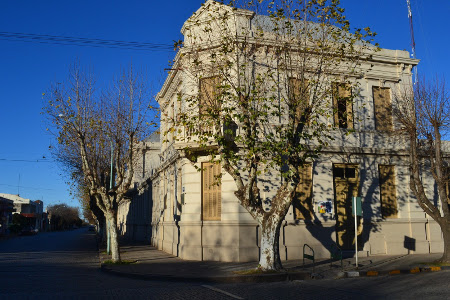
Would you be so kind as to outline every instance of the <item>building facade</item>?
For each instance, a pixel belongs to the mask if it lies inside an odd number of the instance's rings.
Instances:
[[[12,219],[12,214],[14,211],[14,202],[11,200],[1,197],[0,198],[0,235],[6,235],[9,233],[8,228],[11,223]]]
[[[129,241],[138,242],[150,242],[151,238],[152,197],[152,185],[150,179],[153,171],[159,163],[160,143],[159,131],[157,129],[153,134],[148,137],[142,144],[137,160],[133,180],[134,184],[134,188],[128,193],[128,197],[119,203],[118,210],[118,216],[117,221],[118,231],[121,236]]]
[[[345,107],[345,123],[334,112],[332,139],[317,158],[302,169],[301,180],[295,197],[281,228],[280,243],[280,252],[282,259],[297,259],[301,257],[304,243],[311,246],[318,257],[328,258],[335,247],[350,251],[354,249],[355,231],[351,202],[353,196],[362,198],[362,216],[357,219],[357,232],[360,255],[423,253],[441,252],[443,248],[442,234],[439,227],[418,205],[409,187],[408,141],[404,135],[394,133],[401,127],[392,114],[394,92],[405,86],[411,86],[411,70],[418,62],[405,51],[381,49],[360,67],[365,69],[364,75],[350,78],[359,88],[352,104]],[[249,261],[258,260],[260,228],[250,215],[239,203],[234,193],[236,186],[231,177],[219,165],[210,163],[207,157],[198,157],[194,162],[184,151],[186,144],[169,135],[161,135],[161,151],[158,155],[159,163],[153,166],[150,177],[152,202],[151,243],[157,248],[185,259],[231,261]],[[176,119],[176,115],[180,110],[180,95],[188,93],[189,87],[198,86],[197,92],[201,93],[201,83],[189,76],[177,64],[179,54],[171,71],[157,97],[163,115]],[[228,9],[212,1],[208,1],[192,17],[189,24],[201,24],[215,12]],[[248,24],[247,31],[252,32],[252,13],[242,10],[228,10],[237,24]],[[424,167],[423,174],[427,194],[436,200],[437,194],[431,174]],[[273,174],[262,174],[258,179],[261,185],[275,183],[283,179]],[[212,185],[208,182],[221,172],[223,175],[220,185]],[[170,125],[162,118],[160,131],[165,133]],[[337,99],[330,99],[330,107],[340,107]],[[186,35],[193,30],[185,25],[181,32]],[[185,47],[189,47],[189,37],[185,36]]]
[[[46,215],[43,211],[43,202],[40,200],[36,200],[34,201],[29,199],[23,198],[18,195],[0,193],[0,197],[13,201],[14,209],[14,213],[20,214],[26,218],[29,226],[34,229],[41,231],[46,230],[48,221]]]

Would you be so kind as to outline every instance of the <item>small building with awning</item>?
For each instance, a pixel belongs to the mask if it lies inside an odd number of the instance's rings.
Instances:
[[[35,201],[21,197],[18,195],[0,193],[0,198],[12,201],[13,203],[13,208],[15,212],[23,216],[28,219],[28,223],[33,229],[37,229],[42,231],[44,226],[43,211],[43,202],[40,200],[35,200]]]

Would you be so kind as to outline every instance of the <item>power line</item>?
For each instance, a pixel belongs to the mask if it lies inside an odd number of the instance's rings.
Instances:
[[[30,160],[22,159],[10,159],[0,158],[0,161],[17,162],[31,162],[35,163],[46,162],[54,162],[53,160],[43,159]]]
[[[26,186],[19,185],[17,186],[18,185],[2,184],[0,182],[0,186],[5,186],[17,188],[18,187],[26,189],[42,190],[51,191],[55,191],[55,189],[45,188],[30,187]]]
[[[157,51],[174,51],[174,45],[131,41],[113,40],[90,38],[52,35],[10,32],[0,32],[0,40],[15,41],[19,41],[50,44],[69,45],[109,48],[117,48],[134,50]]]

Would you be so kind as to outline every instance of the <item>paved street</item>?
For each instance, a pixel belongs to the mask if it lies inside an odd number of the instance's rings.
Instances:
[[[398,299],[417,298],[438,299],[447,298],[450,293],[450,272],[444,271],[434,273],[376,277],[372,278],[352,278],[333,280],[316,280],[255,284],[211,284],[137,280],[114,276],[100,271],[94,234],[84,229],[64,232],[41,233],[35,236],[28,236],[0,241],[0,299],[216,299],[331,299]]]

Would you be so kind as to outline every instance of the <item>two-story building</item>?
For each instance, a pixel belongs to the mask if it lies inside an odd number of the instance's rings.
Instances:
[[[406,137],[396,133],[400,126],[393,116],[392,111],[394,93],[403,87],[411,85],[411,69],[418,64],[418,60],[412,59],[407,51],[380,49],[360,65],[365,74],[351,75],[349,80],[359,87],[351,104],[338,103],[339,99],[329,99],[331,118],[327,121],[333,128],[330,133],[333,137],[317,158],[303,168],[297,194],[281,228],[280,243],[280,253],[283,259],[301,258],[303,244],[311,246],[318,257],[329,257],[329,253],[336,245],[345,250],[354,250],[355,229],[351,203],[352,196],[362,197],[362,217],[358,218],[357,230],[360,249],[364,255],[439,252],[444,248],[439,226],[418,206],[409,186],[408,144]],[[166,120],[175,119],[182,108],[180,98],[196,87],[199,94],[203,92],[200,80],[189,75],[179,62],[184,54],[182,47],[157,98],[163,115],[168,117],[161,120],[161,139],[160,163],[151,171],[152,195],[152,244],[162,250],[186,259],[198,260],[249,261],[258,259],[260,229],[248,212],[240,205],[234,193],[236,186],[231,177],[218,165],[210,165],[208,157],[189,158],[185,151],[186,144],[167,130],[171,125]],[[212,1],[207,1],[186,23],[182,30],[185,37],[184,47],[188,49],[193,28],[215,14],[225,10],[235,22],[247,27],[245,31],[253,34],[256,20],[250,11],[232,9]],[[424,169],[427,193],[437,196],[432,178]],[[224,174],[219,185],[209,185],[207,181],[220,173]],[[266,178],[262,175],[260,180],[273,181],[282,180],[273,174]],[[178,134],[189,134],[186,130]]]
[[[14,212],[22,215],[27,218],[28,223],[33,229],[44,230],[46,227],[47,222],[46,215],[43,211],[43,202],[40,200],[35,200],[35,201],[21,197],[18,195],[8,194],[4,193],[0,193],[0,197],[13,201],[14,208]]]

